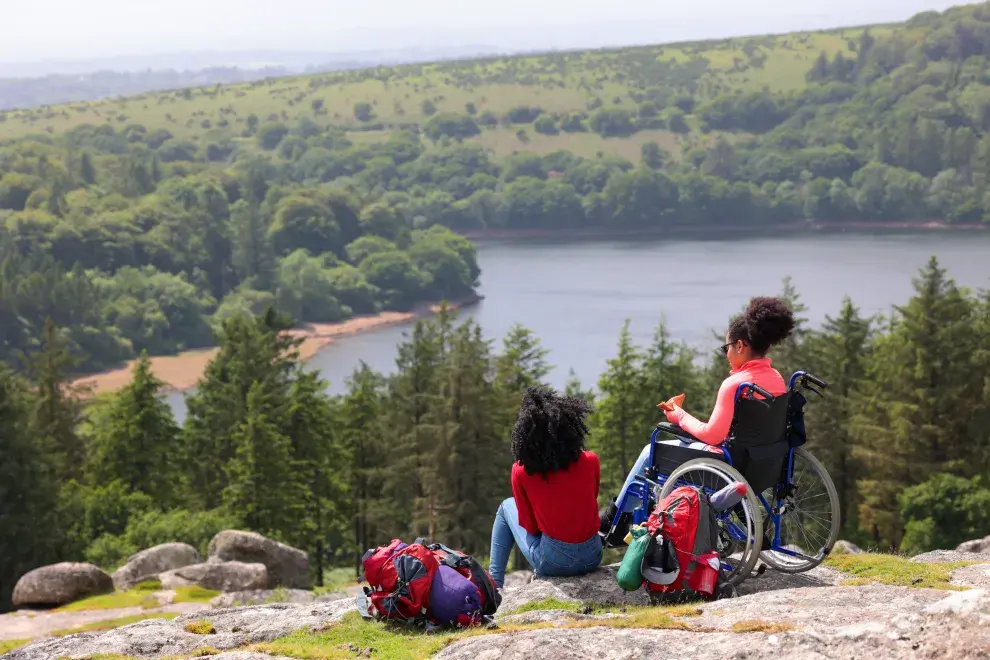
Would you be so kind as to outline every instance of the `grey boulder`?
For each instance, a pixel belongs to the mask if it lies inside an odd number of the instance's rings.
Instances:
[[[967,541],[959,545],[955,550],[959,552],[965,552],[985,554],[990,554],[990,534],[984,538]]]
[[[46,607],[59,606],[92,596],[114,592],[114,585],[110,576],[92,564],[64,562],[34,569],[21,577],[15,585],[12,596],[14,607]]]
[[[267,588],[283,587],[292,588],[306,588],[310,586],[309,564],[307,555],[303,551],[267,538],[258,533],[233,530],[226,530],[219,533],[211,540],[208,550],[208,563],[235,561],[264,564],[268,571],[268,581]]]
[[[193,546],[183,543],[167,543],[152,547],[132,555],[122,567],[115,571],[112,577],[115,587],[119,590],[126,590],[145,580],[157,578],[159,574],[176,569],[203,562],[199,553]]]
[[[203,563],[186,566],[160,574],[160,578],[163,588],[168,589],[184,586],[196,585],[207,589],[225,592],[233,592],[265,589],[268,582],[268,573],[264,564],[233,561],[221,563]]]

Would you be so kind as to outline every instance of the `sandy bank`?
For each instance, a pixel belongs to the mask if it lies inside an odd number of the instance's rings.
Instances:
[[[441,308],[438,303],[422,304],[410,312],[385,312],[372,316],[357,317],[338,323],[321,323],[307,324],[288,332],[303,341],[299,349],[301,359],[308,360],[323,348],[337,339],[392,326],[409,323],[417,319],[435,314]],[[167,392],[183,391],[195,387],[209,363],[219,351],[217,347],[187,351],[171,356],[157,356],[151,358],[152,370],[158,378],[165,382]],[[82,389],[89,395],[96,395],[112,392],[125,386],[131,382],[134,361],[130,361],[125,366],[76,379],[73,384]],[[481,298],[476,296],[453,303],[448,303],[448,307],[456,309],[477,303]]]

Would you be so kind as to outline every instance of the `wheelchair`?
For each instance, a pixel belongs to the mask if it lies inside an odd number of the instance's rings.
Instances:
[[[609,534],[613,534],[631,497],[641,503],[632,513],[632,524],[644,524],[654,506],[680,485],[699,487],[710,496],[731,482],[740,481],[748,485],[746,497],[732,509],[717,513],[722,578],[735,587],[747,578],[760,559],[771,569],[790,574],[802,573],[819,565],[830,553],[839,535],[840,513],[838,493],[823,464],[803,447],[805,436],[803,409],[807,401],[801,388],[823,397],[828,384],[808,372],[798,371],[791,376],[786,393],[776,396],[750,382],[739,384],[735,396],[734,414],[728,437],[717,447],[699,441],[678,426],[665,421],[658,424],[651,435],[647,465],[624,494],[613,517]],[[673,436],[673,440],[657,440],[661,432]]]

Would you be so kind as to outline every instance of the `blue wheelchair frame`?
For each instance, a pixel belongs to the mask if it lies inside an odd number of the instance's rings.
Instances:
[[[772,551],[811,561],[819,559],[784,547],[781,537],[781,524],[784,499],[780,494],[792,485],[794,446],[788,449],[786,477],[785,481],[777,483],[774,488],[776,496],[775,506],[771,506],[760,492],[755,494],[774,526],[774,534],[769,548],[762,548],[761,551]],[[650,514],[650,492],[653,487],[664,487],[670,475],[658,475],[656,481],[652,481],[645,475],[639,474],[629,486],[622,502],[617,502],[618,508],[612,522],[613,528],[617,525],[624,509],[625,499],[631,497],[638,497],[643,505],[633,511],[633,524],[644,524]],[[806,388],[822,396],[821,392],[808,384],[808,379],[824,388],[826,384],[805,371],[797,371],[789,378],[788,392],[792,392],[799,381]],[[728,519],[733,511],[729,510],[715,514],[724,525],[732,540],[744,543],[747,541],[746,532]],[[752,394],[759,393],[766,400],[773,401],[775,397],[753,383],[745,382],[736,387],[735,402],[744,397],[756,400]],[[658,436],[664,430],[658,427],[651,434],[649,456],[647,471],[654,465],[655,451]],[[724,462],[731,466],[732,462],[728,438],[716,446],[721,449]],[[698,458],[704,457],[704,452],[699,452]]]

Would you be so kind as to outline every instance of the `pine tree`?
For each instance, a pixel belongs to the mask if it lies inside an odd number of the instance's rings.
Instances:
[[[275,257],[268,235],[268,230],[258,210],[246,200],[239,200],[230,207],[232,258],[234,269],[239,281],[248,283],[256,289],[263,290],[270,289],[274,285]]]
[[[33,431],[43,446],[56,460],[58,478],[60,482],[81,478],[85,455],[84,444],[76,429],[82,416],[80,404],[75,391],[68,383],[69,374],[81,361],[71,355],[62,333],[57,330],[49,317],[45,323],[41,348],[31,359],[31,369],[36,388],[35,407],[32,421]]]
[[[177,469],[179,454],[179,428],[175,421],[171,408],[158,394],[165,384],[152,373],[150,360],[145,352],[134,364],[132,381],[96,409],[92,425],[94,432],[89,449],[88,471],[94,485],[105,484],[118,480],[126,484],[129,490],[146,494],[164,511],[178,503],[180,473]]]
[[[255,384],[261,386],[267,408],[266,413],[282,432],[288,402],[291,380],[298,368],[298,340],[287,334],[288,321],[270,309],[265,315],[254,319],[237,316],[226,320],[218,334],[220,351],[207,367],[196,393],[187,400],[188,416],[183,432],[184,461],[193,505],[204,510],[214,509],[221,504],[222,494],[227,485],[227,475],[224,466],[234,458],[236,447],[235,435],[241,433],[246,419],[248,393]]]
[[[806,75],[806,80],[809,82],[819,82],[827,80],[830,72],[829,65],[829,61],[826,53],[823,50],[819,55],[812,67]]]
[[[88,185],[92,185],[96,183],[96,172],[92,156],[88,151],[84,151],[80,158],[80,176],[84,184]]]
[[[29,410],[30,398],[27,385],[0,363],[0,444],[0,546],[0,613],[11,608],[11,594],[16,581],[28,571],[56,560],[60,533],[60,528],[53,516],[58,498],[58,482],[55,477],[55,468],[42,443],[33,436]]]
[[[701,389],[694,364],[695,353],[684,343],[674,343],[663,319],[656,328],[653,341],[644,356],[642,367],[642,391],[640,395],[641,420],[640,425],[643,433],[652,433],[653,426],[664,419],[656,404],[680,393],[687,394],[686,401],[693,401],[692,407],[702,399],[711,398],[711,393]],[[708,405],[707,399],[703,405]]]
[[[591,441],[592,447],[599,457],[601,464],[603,493],[616,492],[649,438],[650,429],[643,429],[641,423],[644,415],[642,397],[642,356],[640,350],[633,342],[629,329],[630,322],[626,320],[621,329],[616,357],[607,361],[607,368],[598,381],[599,399],[589,421],[593,431]]]
[[[244,526],[251,530],[280,539],[298,538],[300,525],[305,519],[304,498],[297,476],[293,471],[292,442],[282,433],[278,423],[280,401],[273,401],[261,382],[255,382],[250,388],[247,398],[244,420],[231,436],[234,454],[224,468],[227,483],[223,492],[223,503],[228,510],[239,518]]]
[[[425,478],[429,465],[422,452],[436,440],[429,426],[430,415],[437,405],[440,392],[444,351],[436,320],[423,320],[416,323],[409,340],[399,345],[395,374],[389,383],[388,396],[387,423],[394,447],[393,456],[383,484],[386,499],[394,503],[395,513],[404,523],[403,533],[410,533],[422,519],[414,520],[414,511],[422,511],[427,495]]]
[[[374,546],[391,531],[397,534],[403,531],[406,520],[403,514],[404,508],[395,506],[395,499],[382,496],[386,473],[401,468],[396,458],[400,454],[390,443],[392,430],[383,424],[385,405],[384,379],[362,362],[348,381],[348,391],[342,398],[337,414],[337,431],[343,453],[341,468],[348,480],[347,514],[353,522],[351,551],[357,576],[361,571],[361,556],[366,549]]]
[[[924,482],[935,472],[948,472],[970,477],[981,463],[973,460],[974,444],[970,441],[970,419],[978,407],[984,378],[968,365],[975,351],[974,302],[962,292],[933,258],[914,282],[916,294],[905,306],[896,308],[887,333],[876,341],[850,425],[856,444],[854,456],[862,462],[864,477],[858,482],[861,498],[860,525],[874,537],[875,542],[897,546],[904,530],[899,517],[898,495],[907,487]]]
[[[784,278],[781,292],[777,295],[791,310],[794,316],[795,326],[791,335],[779,345],[772,349],[773,363],[786,381],[793,372],[806,369],[803,347],[806,346],[806,339],[809,331],[808,326],[808,320],[804,315],[807,311],[807,307],[800,300],[800,296],[793,284],[792,280],[789,276]]]
[[[565,382],[564,395],[570,397],[581,398],[590,403],[594,403],[595,397],[593,390],[585,390],[581,382],[573,368],[568,371],[568,377]]]
[[[813,402],[806,407],[806,426],[809,432],[808,449],[823,462],[838,491],[841,515],[846,539],[858,532],[858,504],[856,482],[861,473],[853,456],[854,438],[851,432],[850,417],[854,409],[854,396],[864,377],[869,355],[871,335],[871,319],[862,318],[858,309],[847,296],[837,317],[826,316],[822,328],[808,337],[810,361],[809,368],[829,384],[825,399],[819,406]]]
[[[287,416],[287,434],[291,441],[293,469],[299,480],[305,514],[295,535],[288,540],[295,546],[308,551],[315,560],[316,586],[322,586],[323,570],[324,542],[337,520],[344,512],[338,504],[342,500],[343,481],[346,471],[335,435],[334,405],[326,392],[328,384],[311,371],[298,374],[292,385]]]
[[[433,338],[437,352],[437,368],[433,394],[428,408],[417,429],[417,453],[421,460],[417,470],[422,491],[422,497],[413,503],[411,521],[415,535],[436,538],[444,517],[450,515],[450,502],[444,500],[442,492],[444,476],[443,459],[457,440],[457,424],[449,405],[451,384],[449,379],[451,346],[454,334],[453,315],[445,306],[431,322],[433,329]]]
[[[482,553],[489,548],[491,521],[500,501],[511,494],[508,477],[511,465],[511,455],[506,446],[506,436],[498,414],[498,397],[493,378],[489,342],[483,339],[480,326],[468,320],[454,331],[446,377],[445,418],[450,420],[452,433],[449,444],[438,457],[442,468],[438,475],[441,520],[438,526],[441,534],[469,552]]]

